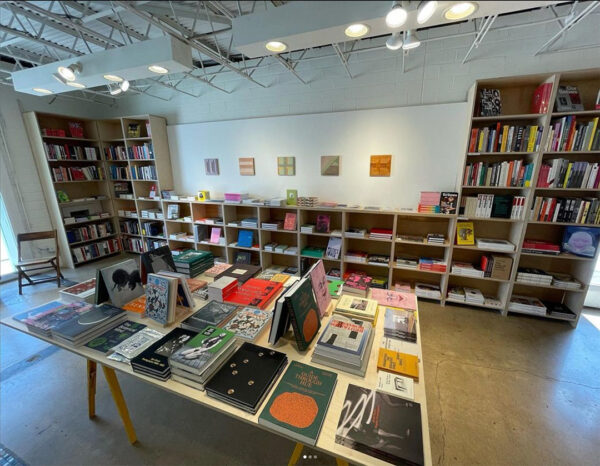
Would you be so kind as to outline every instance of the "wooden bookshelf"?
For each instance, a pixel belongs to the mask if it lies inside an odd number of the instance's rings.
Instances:
[[[42,187],[48,203],[52,225],[58,232],[62,265],[69,268],[107,256],[117,254],[124,250],[130,252],[142,252],[159,244],[155,236],[146,235],[142,228],[142,211],[150,206],[161,208],[160,200],[142,199],[149,195],[150,186],[155,185],[158,197],[161,189],[171,189],[173,183],[165,120],[159,117],[148,115],[97,120],[35,112],[25,112],[23,116],[28,133]],[[55,160],[45,145],[61,146],[65,145],[95,149],[95,160],[88,160],[89,154],[84,153],[84,160],[63,159]],[[99,179],[86,180],[56,179],[52,170],[62,167],[68,171],[72,168],[82,168],[92,166],[100,173]],[[96,238],[73,238],[73,230],[87,226],[101,224],[110,226],[109,234]],[[133,159],[126,154],[128,149],[144,144],[152,144],[154,156],[150,159]],[[157,176],[151,181],[134,180],[130,174],[137,167],[154,167]],[[108,212],[109,216],[71,223],[65,222],[65,218],[78,211],[88,211],[90,215]],[[123,147],[123,158],[116,161],[106,156],[106,150],[118,146]],[[131,199],[122,199],[115,190],[117,183],[125,184],[130,188]],[[129,124],[137,124],[143,138],[127,138]],[[71,137],[69,123],[78,123],[83,131],[83,137]],[[137,233],[122,231],[120,226],[123,221],[137,224]],[[97,248],[101,255],[92,258],[88,251],[85,256],[78,251],[84,248]],[[69,202],[58,202],[58,191],[64,192],[69,198]],[[136,218],[118,214],[123,209],[135,212]],[[64,131],[64,135],[48,135],[47,129]],[[118,167],[119,174],[111,176],[112,167]],[[108,242],[110,247],[100,248]],[[95,200],[90,199],[94,197],[102,197]]]
[[[569,320],[573,326],[577,325],[597,257],[593,259],[562,253],[556,256],[535,254],[521,251],[524,239],[539,239],[560,242],[566,226],[582,226],[600,228],[599,224],[557,223],[538,221],[530,216],[536,197],[566,197],[599,198],[599,190],[580,187],[558,188],[537,186],[543,161],[556,158],[564,158],[574,162],[584,161],[597,163],[600,150],[563,151],[549,151],[550,126],[558,119],[573,115],[579,121],[587,122],[600,115],[600,110],[594,109],[594,104],[600,85],[600,69],[580,71],[482,80],[476,81],[468,94],[472,112],[461,176],[469,163],[517,160],[533,163],[533,173],[529,187],[460,186],[459,205],[464,196],[482,194],[508,194],[525,196],[524,216],[520,219],[488,218],[458,218],[474,222],[475,237],[505,239],[516,245],[515,252],[498,252],[473,246],[461,246],[453,244],[448,248],[450,256],[448,263],[447,286],[442,292],[447,296],[448,288],[453,285],[478,288],[485,294],[490,294],[502,301],[502,308],[495,308],[506,317],[510,300],[513,295],[523,295],[566,304],[577,316],[576,321]],[[493,125],[498,122],[504,125],[537,125],[542,129],[537,150],[514,152],[468,152],[472,129]],[[495,280],[487,278],[467,277],[450,273],[452,261],[476,262],[481,255],[492,252],[512,258],[513,262],[509,280]],[[518,267],[529,267],[551,272],[569,273],[583,284],[582,289],[570,290],[554,286],[536,285],[516,281]],[[476,115],[478,93],[481,88],[500,89],[502,104],[502,114],[494,117]],[[553,111],[559,85],[577,86],[584,106],[584,111],[562,112]],[[552,91],[547,112],[539,114],[530,114],[532,98],[536,88],[543,83],[551,83]],[[495,307],[485,305],[479,306],[446,297],[443,301],[488,309]],[[565,320],[559,317],[548,315],[541,318]]]

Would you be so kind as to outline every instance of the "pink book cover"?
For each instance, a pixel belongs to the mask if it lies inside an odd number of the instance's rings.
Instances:
[[[294,213],[286,213],[284,224],[284,230],[296,230],[296,214]]]
[[[310,277],[314,293],[321,317],[325,316],[331,300],[331,296],[329,292],[327,279],[322,259],[317,264],[310,273]]]
[[[409,293],[396,291],[371,288],[371,298],[377,301],[379,305],[400,308],[411,310],[416,310],[416,297],[413,293]]]
[[[213,243],[218,244],[220,240],[221,232],[221,228],[213,228],[211,229],[211,233],[210,242]]]

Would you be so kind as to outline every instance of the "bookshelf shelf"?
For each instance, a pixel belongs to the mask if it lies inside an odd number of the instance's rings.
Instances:
[[[472,122],[481,122],[515,120],[535,120],[545,116],[545,114],[530,113],[528,114],[513,114],[493,116],[477,116],[472,118]]]
[[[88,164],[92,163],[100,163],[103,161],[101,160],[96,160],[76,159],[78,160],[72,159],[48,159],[46,160],[50,163],[57,163],[62,164],[67,163],[84,163]]]
[[[296,230],[285,230],[281,229],[275,230],[270,229],[260,228],[260,231],[270,232],[279,233],[298,234],[298,231]]]
[[[534,221],[529,221],[528,223],[532,225],[558,226],[577,226],[595,228],[600,228],[600,224],[593,224],[571,223],[552,222]]]
[[[95,219],[90,219],[82,221],[80,221],[72,223],[64,223],[65,228],[75,227],[79,225],[84,225],[86,224],[110,220],[114,218],[114,216],[106,216],[108,217],[103,217]]]
[[[108,235],[90,239],[88,240],[77,242],[69,243],[69,247],[74,247],[78,246],[95,242],[100,240],[112,238],[118,235],[116,234],[110,234],[112,235]]]
[[[558,320],[572,322],[574,321],[571,319],[566,318],[558,316],[555,316],[547,314],[544,315],[540,314],[530,313],[522,311],[512,310],[508,310],[509,314],[510,313],[525,315],[533,317],[538,317],[543,319]]]
[[[395,240],[389,239],[378,238],[360,237],[356,237],[348,236],[344,235],[344,238],[348,240],[370,241],[375,242],[391,243]]]
[[[312,236],[316,236],[329,237],[334,236],[329,233],[325,233],[311,232],[313,233],[300,232],[301,235]],[[339,237],[341,236],[336,236]]]
[[[490,248],[481,248],[475,245],[453,245],[453,249],[460,249],[476,251],[485,252],[490,252],[500,254],[508,254],[506,255],[516,254],[516,251],[501,251],[496,249]]]
[[[405,267],[395,265],[394,264],[393,269],[398,270],[404,270],[413,272],[429,274],[438,275],[445,275],[446,273],[447,272],[443,272],[431,270],[426,270],[417,268],[413,268]]]
[[[595,262],[596,258],[592,258],[582,257],[574,255],[567,253],[562,253],[557,255],[545,254],[530,253],[526,252],[521,252],[520,254],[521,256],[541,258],[556,260],[568,260],[590,262]]]
[[[487,281],[501,283],[508,283],[509,281],[510,280],[505,280],[497,279],[489,277],[480,277],[470,276],[458,274],[450,273],[449,275],[452,277],[466,279],[471,279],[481,281]]]
[[[470,221],[489,222],[510,223],[522,222],[518,219],[501,218],[497,218],[473,217],[465,218],[461,217],[458,221]]]
[[[550,151],[546,151],[542,153],[545,155],[554,155],[558,156],[573,155],[600,155],[600,151]]]
[[[446,297],[445,301],[454,304],[459,304],[468,306],[473,307],[488,309],[489,309],[502,312],[504,306],[500,307],[487,305],[483,304],[477,304]]]
[[[554,112],[552,113],[552,117],[574,116],[589,116],[591,117],[600,116],[600,109],[594,110],[573,111],[567,112]]]
[[[395,242],[397,244],[416,245],[421,246],[432,247],[445,248],[449,247],[450,243],[448,242],[447,241],[441,244],[435,243],[431,243],[415,241],[412,241],[396,239]]]
[[[556,191],[573,192],[585,192],[598,193],[598,189],[582,188],[552,188],[536,187],[535,190],[537,191],[552,192]]]
[[[42,133],[41,137],[44,139],[63,140],[71,141],[88,142],[98,142],[98,140],[96,139],[82,138],[77,138],[66,136],[53,136],[43,135]]]
[[[578,289],[571,289],[559,287],[555,285],[547,285],[528,283],[521,282],[515,281],[514,285],[519,286],[537,288],[541,288],[554,290],[558,290],[563,292],[574,293],[580,293],[587,292],[587,287],[582,287]]]
[[[467,157],[486,156],[490,155],[493,156],[521,156],[534,155],[537,153],[535,152],[520,152],[517,151],[513,152],[471,152],[467,153]]]
[[[102,179],[98,179],[96,180],[84,180],[64,181],[56,181],[52,182],[56,185],[57,184],[66,184],[85,183],[100,183],[105,181],[107,180]]]

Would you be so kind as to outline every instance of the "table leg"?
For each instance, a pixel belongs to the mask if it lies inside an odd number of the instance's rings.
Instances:
[[[348,462],[342,459],[336,457],[336,462],[337,466],[349,466]]]
[[[288,463],[288,466],[295,466],[298,461],[299,460],[304,447],[304,445],[300,443],[296,443],[294,450],[292,454]]]
[[[95,404],[96,384],[96,380],[97,366],[96,362],[91,360],[87,360],[87,377],[88,399],[88,415],[91,420],[95,417]]]
[[[131,444],[135,443],[137,439],[135,431],[129,415],[127,407],[117,378],[114,369],[104,366],[102,366],[103,371],[111,392],[113,399],[114,400],[123,423],[129,440]]]

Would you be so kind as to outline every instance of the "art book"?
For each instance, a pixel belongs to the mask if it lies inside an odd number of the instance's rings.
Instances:
[[[319,308],[320,316],[322,317],[326,315],[329,305],[331,301],[331,297],[329,293],[327,277],[326,276],[323,261],[319,260],[308,271],[316,301]]]
[[[223,303],[212,300],[207,303],[207,304],[181,323],[181,327],[193,330],[200,331],[209,325],[216,326],[220,325],[241,307],[231,304]]]
[[[377,311],[378,301],[346,295],[342,295],[338,301],[336,307],[335,312],[372,321],[374,320]]]
[[[337,374],[333,372],[314,367],[297,361],[292,361],[265,406],[259,417],[259,424],[267,426],[274,430],[285,434],[304,444],[315,446],[337,382]]]
[[[145,316],[150,318],[161,324],[166,324],[170,323],[176,304],[177,295],[176,290],[178,279],[176,278],[167,277],[156,274],[149,274],[146,289],[146,301]]]
[[[60,296],[62,301],[67,302],[71,302],[86,301],[95,294],[96,280],[95,278],[77,284],[59,291]]]
[[[59,325],[70,320],[74,317],[92,308],[92,304],[82,301],[71,303],[64,303],[57,301],[53,301],[13,316],[14,319],[25,324],[30,331],[48,336],[50,336],[51,330]]]
[[[297,214],[288,212],[285,216],[284,225],[284,230],[291,231],[293,231],[297,229],[296,222],[297,218]]]
[[[321,233],[329,233],[330,231],[330,217],[331,216],[322,214],[317,216],[316,225],[316,229],[315,227],[316,232]]]
[[[52,329],[52,336],[67,340],[71,342],[83,343],[82,338],[93,336],[94,329],[101,329],[118,319],[122,322],[127,314],[120,308],[106,304],[101,305],[93,306],[84,312],[75,315],[67,321],[60,324]]]
[[[440,209],[441,213],[446,214],[454,214],[457,212],[457,208],[458,192],[442,192],[440,200]]]
[[[325,257],[332,259],[336,259],[336,260],[340,258],[342,243],[342,238],[333,236],[329,238],[326,250]]]
[[[143,295],[125,304],[122,308],[127,311],[136,313],[137,314],[142,314],[145,312],[146,304],[146,297],[147,296]]]
[[[303,277],[291,295],[285,298],[285,304],[288,308],[290,319],[294,332],[296,342],[300,351],[306,350],[317,334],[321,326],[319,311],[313,295],[312,286],[308,277]]]
[[[336,432],[335,441],[337,443],[393,464],[424,465],[424,459],[421,411],[419,403],[407,400],[373,390],[349,384],[343,404]]]
[[[378,369],[394,373],[411,377],[418,381],[419,374],[418,361],[418,357],[411,354],[402,353],[380,347],[378,358],[377,367]]]
[[[96,298],[96,304],[100,304],[99,300],[99,296],[103,296],[105,291],[114,306],[121,307],[136,298],[144,294],[144,290],[139,269],[136,260],[130,259],[104,268],[98,269],[97,275]]]
[[[145,252],[141,256],[142,274],[142,280],[145,284],[147,279],[147,274],[152,273],[157,273],[161,271],[165,271],[176,272],[176,268],[170,248],[167,246],[164,246]]]
[[[238,311],[223,327],[225,329],[235,333],[237,337],[252,341],[259,336],[271,318],[271,314],[272,313],[258,309],[247,307]]]
[[[457,222],[457,226],[456,243],[459,245],[475,245],[475,239],[474,226],[473,222]]]
[[[371,298],[377,301],[379,305],[407,309],[412,310],[416,310],[416,296],[412,293],[372,288],[371,291]]]
[[[239,286],[224,298],[225,302],[233,303],[245,306],[252,306],[261,309],[265,309],[276,296],[280,293],[283,288],[282,283],[269,280],[264,280],[251,278],[243,284]]]
[[[125,321],[116,327],[93,339],[84,346],[106,354],[114,347],[126,340],[130,337],[146,327],[146,325],[130,321]]]
[[[359,356],[363,354],[363,348],[368,342],[371,329],[371,324],[358,319],[354,319],[341,315],[333,315],[330,320],[326,328],[319,339],[317,344],[320,347],[343,352],[355,356]]]
[[[396,338],[415,343],[417,338],[415,313],[414,312],[401,309],[385,308],[384,335],[390,338]]]

